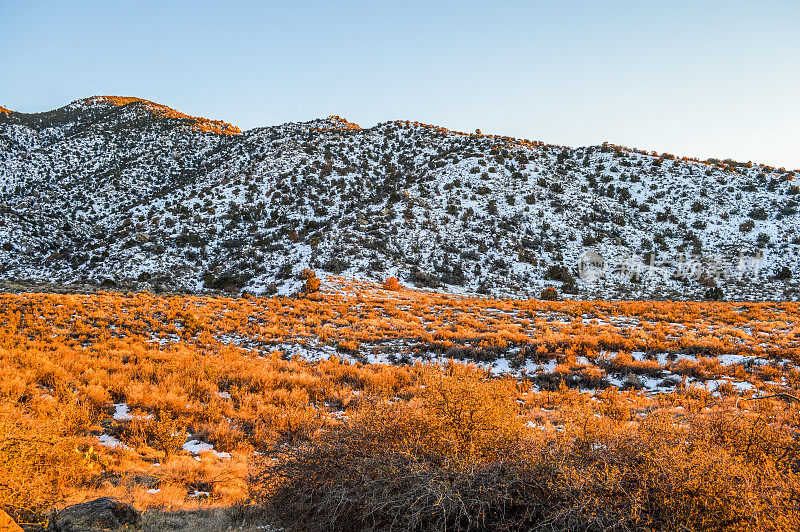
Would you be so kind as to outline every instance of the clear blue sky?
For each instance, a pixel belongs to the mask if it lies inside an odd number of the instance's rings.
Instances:
[[[800,1],[593,2],[543,1],[495,2],[334,2],[176,2],[4,1],[0,3],[2,75],[0,104],[18,111],[35,112],[59,107],[73,100],[97,94],[136,96],[160,102],[187,113],[223,119],[244,129],[338,114],[366,126],[392,119],[411,119],[461,130],[474,129],[574,146],[610,142],[690,156],[732,158],[800,169]]]

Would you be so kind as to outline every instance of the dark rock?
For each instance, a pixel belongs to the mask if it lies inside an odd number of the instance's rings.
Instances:
[[[131,505],[109,497],[104,497],[91,501],[70,506],[58,514],[55,525],[55,532],[90,532],[106,530],[137,529],[141,528],[141,517],[139,512]]]

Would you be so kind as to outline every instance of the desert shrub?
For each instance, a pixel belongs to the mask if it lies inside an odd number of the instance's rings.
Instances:
[[[401,285],[396,277],[388,277],[382,285],[384,289],[392,291],[397,291],[401,289]]]
[[[540,299],[546,301],[555,301],[559,299],[559,295],[557,291],[554,287],[547,287],[543,289],[540,295]]]
[[[716,287],[711,287],[705,291],[704,295],[705,299],[715,301],[723,299],[726,296],[721,288],[714,286]]]
[[[322,267],[325,271],[330,272],[335,274],[339,274],[345,271],[350,267],[350,263],[346,261],[339,258],[332,258],[325,263],[324,263]]]
[[[164,458],[166,462],[179,450],[186,440],[187,432],[181,422],[166,411],[160,411],[156,417],[136,417],[125,423],[121,428],[122,439],[131,446],[136,448],[148,445],[153,448],[164,453]]]
[[[315,277],[306,280],[303,286],[302,291],[305,293],[314,293],[319,291],[321,285],[321,281]]]
[[[502,460],[505,446],[521,437],[523,427],[518,418],[515,390],[511,381],[500,381],[486,376],[484,372],[469,366],[450,364],[443,368],[432,368],[423,373],[420,411],[424,425],[422,435],[427,439],[426,446],[453,463],[468,464],[481,459]]]
[[[606,388],[609,384],[604,371],[598,367],[580,364],[570,365],[563,364],[557,366],[552,373],[542,373],[536,374],[531,381],[538,385],[541,389],[565,391],[567,387],[576,388]]]
[[[277,449],[268,456],[269,464],[259,471],[257,497],[267,501],[281,522],[291,530],[695,530],[794,530],[800,523],[795,501],[800,492],[796,442],[790,432],[752,418],[723,413],[695,419],[689,424],[677,424],[671,414],[658,411],[636,425],[593,416],[587,410],[568,432],[534,432],[524,439],[518,430],[498,429],[487,440],[478,426],[472,433],[460,422],[476,411],[469,407],[462,411],[448,400],[455,397],[447,393],[419,406],[374,405],[332,433],[328,433],[301,448]],[[453,443],[439,445],[438,434],[452,433]]]
[[[602,358],[597,361],[598,366],[606,371],[620,373],[645,374],[645,375],[656,376],[661,373],[661,366],[656,360],[635,360],[630,353],[622,352],[617,354],[614,358]]]
[[[315,271],[308,269],[304,269],[300,275],[300,279],[304,280],[304,283],[302,287],[301,291],[306,294],[310,294],[318,292],[321,286],[321,282],[316,276]]]
[[[574,278],[567,267],[561,264],[553,264],[548,267],[546,274],[547,279],[565,282],[574,282]]]
[[[317,277],[314,271],[310,269],[307,268],[302,270],[298,276],[299,281],[300,280],[306,280]]]
[[[186,312],[183,318],[183,325],[182,336],[190,338],[197,335],[203,328],[202,324],[199,322],[194,314],[190,312]]]
[[[786,266],[782,266],[775,276],[776,279],[781,280],[787,280],[792,278],[793,274],[792,269]]]
[[[438,288],[441,284],[441,278],[431,273],[423,272],[417,268],[413,267],[408,277],[408,281],[419,287]]]
[[[216,290],[236,291],[242,288],[252,279],[253,275],[248,272],[228,272],[217,275],[212,271],[208,271],[203,274],[203,284],[205,288]]]
[[[60,413],[50,412],[49,418],[40,417],[44,412],[22,412],[7,404],[0,406],[0,508],[21,523],[43,523],[46,519],[46,513],[51,506],[62,501],[70,489],[76,489],[91,479],[100,469],[100,458],[93,448],[84,444],[76,434],[87,426],[91,418],[91,414],[83,411],[84,407],[76,402],[59,406]]]
[[[765,220],[769,217],[764,207],[754,207],[749,213],[750,218],[757,220]]]
[[[569,268],[561,264],[555,264],[548,267],[546,274],[546,278],[548,279],[562,282],[562,291],[565,293],[577,293],[577,287],[575,278],[570,272]]]
[[[400,403],[380,399],[365,403],[338,430],[325,433],[308,445],[290,449],[279,447],[265,456],[264,466],[255,477],[255,492],[288,522],[295,520],[305,529],[387,529],[394,523],[401,529],[444,528],[453,520],[477,523],[483,519],[470,514],[455,487],[467,489],[477,480],[487,481],[486,488],[492,490],[493,464],[499,463],[521,443],[525,428],[519,417],[512,383],[488,378],[484,372],[472,367],[450,364],[444,371],[434,367],[424,372],[422,379],[425,385],[418,400]],[[489,508],[479,497],[468,504]],[[353,504],[337,502],[339,496],[345,496]],[[476,495],[483,489],[475,485]]]

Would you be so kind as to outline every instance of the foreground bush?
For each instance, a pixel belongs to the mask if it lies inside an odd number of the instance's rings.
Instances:
[[[382,286],[385,290],[395,291],[399,291],[402,287],[399,282],[397,278],[392,276],[387,278],[384,282]]]
[[[429,374],[421,400],[366,403],[337,430],[321,435],[304,447],[278,447],[268,456],[256,477],[256,493],[290,529],[319,530],[796,530],[800,527],[798,442],[788,429],[765,422],[766,415],[750,418],[723,411],[682,423],[671,415],[655,413],[640,423],[620,423],[576,409],[574,422],[561,432],[530,429],[519,422],[509,388],[484,378],[481,373],[457,368],[447,374]]]
[[[20,413],[4,405],[0,406],[0,508],[19,523],[45,523],[50,507],[71,490],[82,485],[99,471],[98,457],[93,448],[83,445],[72,434],[87,424],[88,417],[81,419],[84,414],[80,405],[72,404],[57,413],[51,411],[52,419],[44,421]],[[40,412],[54,405],[33,405]]]

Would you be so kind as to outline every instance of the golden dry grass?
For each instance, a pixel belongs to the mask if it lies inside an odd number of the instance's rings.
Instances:
[[[397,528],[476,527],[541,519],[555,527],[605,527],[616,520],[628,527],[674,529],[676,515],[698,530],[729,522],[729,528],[790,530],[796,524],[798,407],[785,396],[754,400],[752,394],[796,393],[800,386],[797,303],[550,302],[472,299],[338,280],[335,289],[301,298],[237,298],[100,293],[95,295],[7,294],[0,298],[0,507],[20,521],[41,521],[50,506],[108,494],[133,502],[137,507],[182,510],[230,507],[248,500],[269,505],[287,492],[301,493],[324,477],[333,493],[340,493],[369,465],[374,482],[359,482],[361,487],[391,486],[391,466],[407,472],[438,521],[413,512]],[[499,378],[476,366],[426,364],[362,364],[366,356],[405,358],[438,353],[490,361],[502,356],[520,363],[554,361],[554,372]],[[606,386],[609,374],[646,376],[662,371],[687,378],[660,396]],[[356,514],[353,506],[340,506],[342,514],[366,529],[390,515],[380,511],[380,492],[354,492],[354,500],[375,497],[369,514]],[[559,497],[552,513],[497,513],[496,502],[510,496],[529,509],[542,507],[540,493]],[[321,499],[318,513],[305,516],[307,528],[344,527]],[[436,507],[434,494],[449,482],[483,485],[484,495],[462,490]],[[529,492],[519,486],[547,470],[546,492]],[[748,383],[753,391],[739,392],[727,382],[715,391],[701,385],[709,379]],[[213,451],[194,454],[181,449],[186,437],[213,445]],[[721,364],[718,355],[744,355],[764,364]],[[329,357],[315,362],[286,354],[297,347]],[[631,356],[635,352],[676,355],[675,360]],[[126,419],[114,419],[115,405],[124,403],[130,411]],[[110,435],[125,445],[112,448],[99,443]],[[499,486],[475,474],[508,480]],[[745,517],[734,521],[725,508],[734,509]],[[299,474],[288,481],[283,466]],[[267,464],[263,456],[280,458]]]

